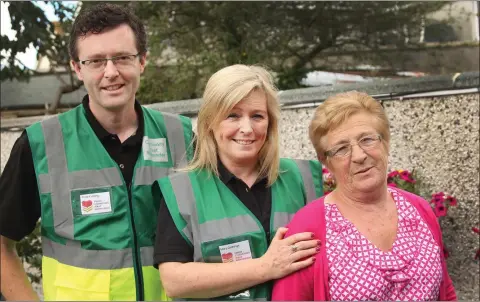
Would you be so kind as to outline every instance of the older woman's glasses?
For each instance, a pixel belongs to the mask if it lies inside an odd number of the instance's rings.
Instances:
[[[116,67],[119,68],[129,67],[133,65],[135,60],[140,54],[140,53],[133,55],[124,55],[116,56],[109,58],[99,58],[77,61],[79,62],[88,69],[92,71],[99,71],[103,70],[106,66],[108,61],[111,60]]]
[[[366,151],[374,148],[378,146],[378,145],[381,140],[381,135],[369,135],[363,137],[358,140],[356,144],[351,143],[338,145],[325,152],[324,155],[327,157],[337,158],[341,158],[346,157],[351,155],[353,145],[358,145],[362,150]]]

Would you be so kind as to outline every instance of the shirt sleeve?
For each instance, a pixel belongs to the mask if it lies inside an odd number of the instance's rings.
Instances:
[[[14,144],[10,156],[0,177],[0,235],[8,238],[12,240],[18,241],[28,235],[34,230],[36,223],[40,217],[41,212],[40,199],[31,150],[26,132],[24,131]]]
[[[157,227],[154,251],[154,266],[158,269],[158,265],[165,262],[180,262],[184,263],[189,262],[193,262],[193,249],[183,237],[177,228],[169,211],[165,201],[157,184],[154,188],[154,198],[160,198],[160,202]]]

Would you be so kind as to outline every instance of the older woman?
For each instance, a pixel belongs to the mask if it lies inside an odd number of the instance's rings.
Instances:
[[[286,229],[281,227],[287,224],[295,212],[311,200],[322,194],[320,162],[285,159],[279,159],[278,129],[279,107],[275,90],[270,74],[262,68],[253,66],[235,65],[225,68],[212,75],[207,84],[198,116],[197,129],[197,143],[193,161],[188,168],[172,177],[159,180],[154,193],[163,195],[164,204],[160,209],[154,261],[158,266],[163,285],[168,296],[178,298],[208,299],[218,297],[222,300],[249,299],[269,299],[271,294],[270,281],[311,265],[320,243],[311,232],[301,233],[287,239],[282,239]]]
[[[320,160],[332,172],[337,184],[336,189],[330,194],[310,203],[296,214],[288,227],[287,236],[302,232],[315,232],[324,243],[314,265],[287,276],[276,282],[273,291],[273,300],[375,300],[379,301],[394,300],[422,301],[427,300],[456,300],[456,294],[448,274],[442,252],[442,237],[438,222],[428,203],[416,195],[394,188],[387,187],[387,166],[390,136],[388,119],[381,105],[366,94],[353,91],[331,97],[318,107],[309,128],[310,138]]]

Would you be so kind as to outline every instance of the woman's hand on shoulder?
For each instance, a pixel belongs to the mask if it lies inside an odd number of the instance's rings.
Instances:
[[[281,278],[291,273],[309,266],[313,264],[321,243],[319,239],[314,239],[314,234],[310,232],[297,233],[285,238],[284,237],[288,229],[281,227],[277,231],[267,251],[260,259],[262,262],[262,266],[266,271],[269,280]]]

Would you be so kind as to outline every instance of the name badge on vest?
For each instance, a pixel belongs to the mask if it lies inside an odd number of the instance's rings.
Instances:
[[[168,158],[166,138],[157,138],[155,139],[144,136],[143,139],[142,148],[143,152],[143,156],[145,160],[149,160],[157,162],[168,162]]]
[[[97,193],[86,194],[80,195],[80,199],[81,211],[82,215],[87,215],[104,213],[108,213],[112,212],[111,202],[110,197],[110,192],[101,192]]]
[[[219,246],[221,257],[223,263],[239,261],[243,260],[252,259],[252,255],[248,239],[243,241],[226,245]]]

